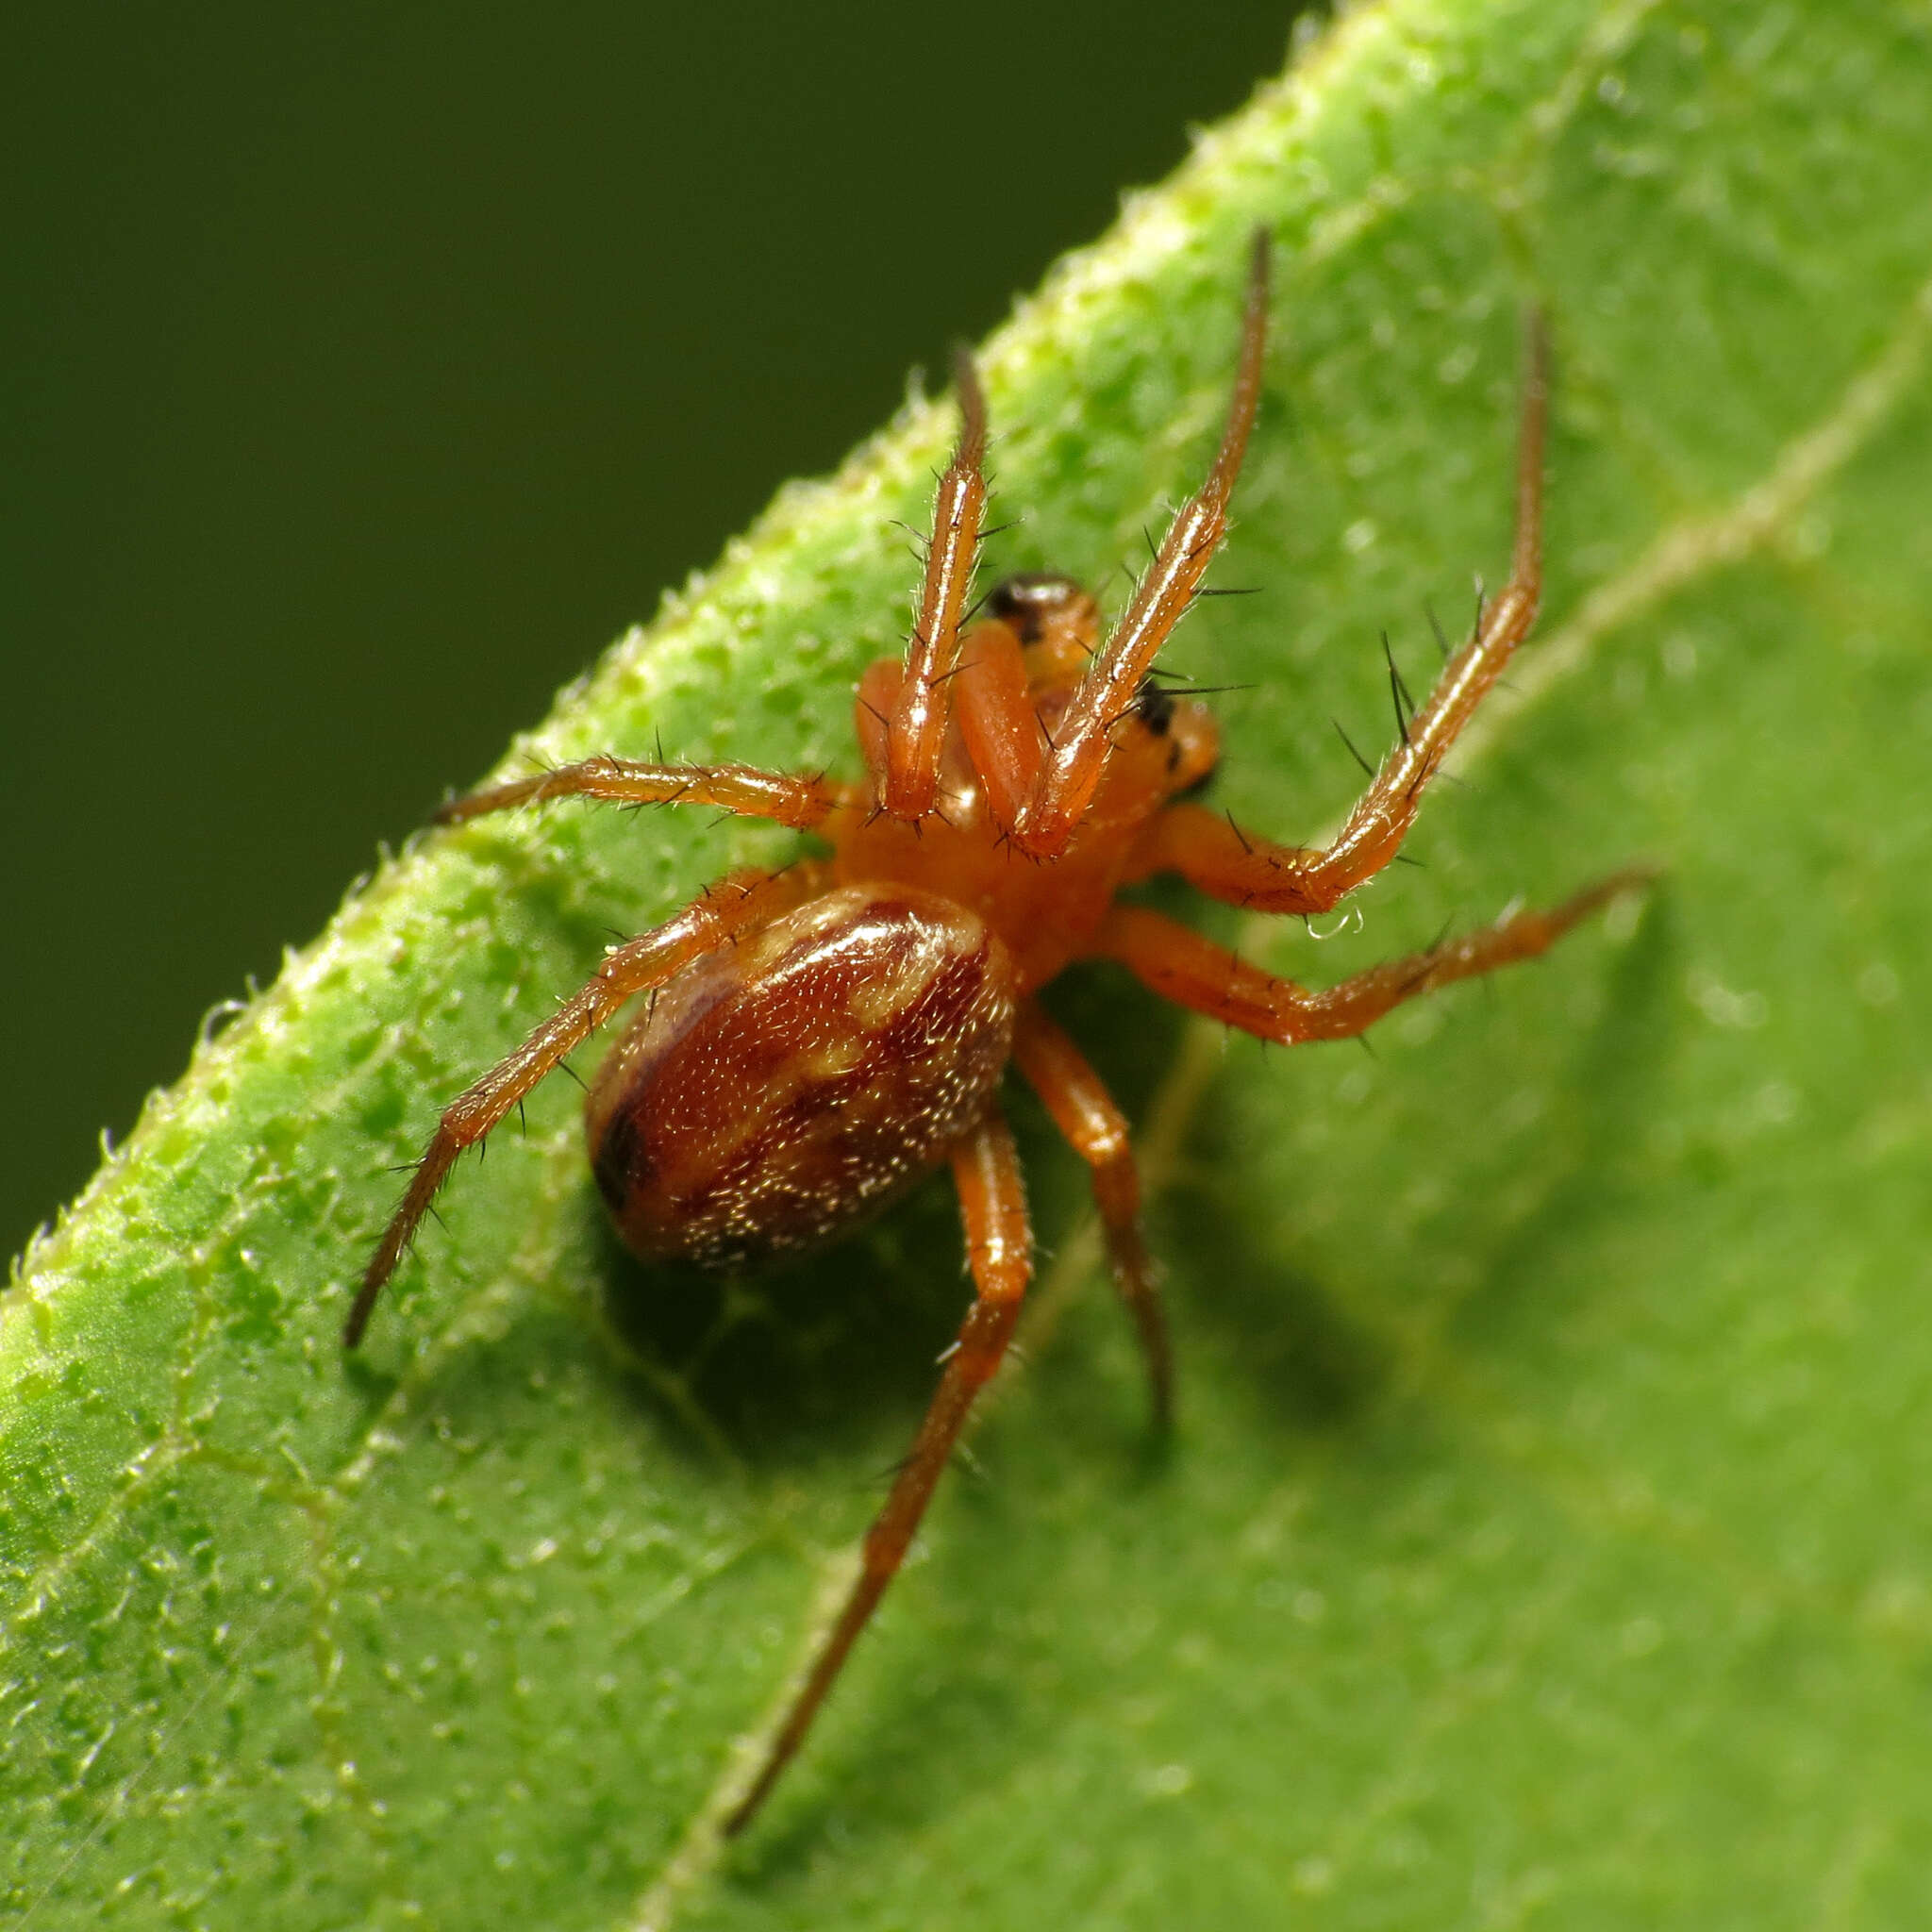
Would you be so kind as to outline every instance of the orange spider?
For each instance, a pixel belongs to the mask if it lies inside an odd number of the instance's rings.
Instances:
[[[1517,911],[1489,928],[1314,991],[1269,974],[1157,912],[1116,901],[1119,889],[1166,871],[1249,910],[1307,915],[1328,909],[1392,861],[1449,747],[1531,625],[1538,606],[1546,356],[1532,325],[1521,413],[1512,575],[1412,716],[1397,706],[1402,736],[1325,849],[1278,845],[1182,798],[1209,776],[1219,754],[1212,716],[1149,677],[1158,652],[1195,596],[1216,549],[1263,387],[1269,244],[1256,237],[1229,421],[1205,486],[1181,510],[1104,644],[1093,598],[1063,576],[1015,576],[991,592],[984,620],[961,632],[984,505],[985,406],[971,360],[958,364],[963,434],[939,488],[916,623],[904,660],[876,660],[858,682],[855,717],[866,780],[596,758],[453,800],[437,816],[444,824],[564,794],[615,803],[697,803],[819,834],[832,850],[776,874],[730,874],[665,924],[610,949],[590,983],[448,1108],[371,1260],[343,1334],[356,1346],[377,1297],[454,1163],[572,1051],[641,992],[653,997],[620,1037],[588,1092],[585,1133],[596,1182],[623,1238],[637,1254],[731,1272],[835,1239],[941,1162],[954,1174],[975,1292],[912,1448],[865,1540],[862,1573],[727,1830],[743,1828],[791,1757],[904,1557],[974,1401],[1006,1353],[1032,1268],[1023,1174],[995,1091],[1010,1058],[1088,1165],[1117,1287],[1137,1325],[1160,1424],[1171,1415],[1169,1352],[1126,1124],[1088,1061],[1034,996],[1075,958],[1115,959],[1162,997],[1280,1043],[1356,1036],[1400,1002],[1537,953],[1639,875],[1615,874],[1549,912]]]

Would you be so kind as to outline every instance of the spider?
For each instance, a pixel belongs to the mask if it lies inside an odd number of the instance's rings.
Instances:
[[[640,1256],[730,1273],[837,1238],[929,1171],[951,1166],[974,1292],[912,1446],[865,1539],[860,1574],[725,1829],[744,1827],[791,1758],[904,1557],[975,1398],[1008,1350],[1032,1268],[1023,1173],[995,1091],[1010,1059],[1089,1168],[1115,1285],[1139,1332],[1158,1426],[1172,1415],[1170,1352],[1125,1121],[1079,1048],[1039,1005],[1038,991],[1076,958],[1113,959],[1165,999],[1284,1044],[1357,1035],[1399,1003],[1536,954],[1641,875],[1616,874],[1549,911],[1514,910],[1493,925],[1313,991],[1265,973],[1160,913],[1117,900],[1119,889],[1165,872],[1246,909],[1306,916],[1327,910],[1395,859],[1429,778],[1530,627],[1538,606],[1547,354],[1531,319],[1520,418],[1511,574],[1419,708],[1407,711],[1395,683],[1399,739],[1325,848],[1279,845],[1189,800],[1219,758],[1212,715],[1151,675],[1159,648],[1203,588],[1262,395],[1270,258],[1266,232],[1255,236],[1227,425],[1204,487],[1180,509],[1120,619],[1101,641],[1095,599],[1060,575],[1015,575],[992,590],[976,623],[967,602],[985,505],[986,407],[971,358],[957,362],[961,435],[940,483],[914,625],[904,658],[875,660],[858,681],[855,713],[864,780],[598,757],[453,799],[437,816],[445,825],[551,798],[708,806],[817,834],[831,849],[777,873],[728,874],[664,924],[610,948],[588,984],[446,1108],[369,1263],[342,1338],[357,1346],[377,1297],[454,1164],[593,1031],[648,992],[586,1092],[586,1136],[593,1176],[623,1239]]]

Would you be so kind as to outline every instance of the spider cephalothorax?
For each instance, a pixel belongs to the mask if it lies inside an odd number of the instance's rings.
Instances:
[[[1178,513],[1124,614],[1103,639],[1092,596],[1058,575],[1015,576],[992,591],[980,620],[962,629],[984,503],[985,408],[971,361],[958,363],[962,437],[940,485],[914,630],[904,658],[875,661],[860,679],[855,710],[863,780],[598,758],[456,799],[439,816],[446,824],[546,798],[699,804],[816,832],[831,852],[779,872],[729,874],[663,925],[611,949],[588,985],[448,1108],[371,1261],[344,1333],[350,1347],[452,1165],[591,1032],[649,992],[589,1090],[585,1118],[594,1177],[621,1234],[640,1255],[731,1271],[838,1236],[920,1175],[951,1165],[976,1291],[921,1430],[866,1541],[862,1574],[727,1828],[742,1827],[790,1759],[902,1558],[973,1402],[1006,1352],[1032,1265],[1024,1182],[995,1090],[1010,1060],[1089,1165],[1115,1279],[1144,1346],[1158,1422],[1171,1410],[1166,1329],[1141,1230],[1138,1181],[1124,1121],[1081,1052],[1035,1000],[1039,989],[1079,958],[1117,960],[1159,996],[1286,1043],[1357,1034],[1401,1001],[1539,952],[1635,876],[1603,880],[1550,912],[1520,911],[1487,928],[1314,992],[1267,974],[1153,910],[1117,901],[1119,888],[1164,872],[1250,910],[1307,915],[1328,909],[1393,860],[1443,756],[1533,622],[1538,601],[1545,383],[1541,331],[1532,324],[1522,408],[1511,575],[1418,708],[1328,846],[1285,847],[1184,799],[1215,767],[1218,733],[1205,706],[1158,681],[1155,656],[1192,600],[1224,532],[1227,507],[1263,391],[1268,266],[1265,238],[1256,238],[1229,421],[1205,486]]]

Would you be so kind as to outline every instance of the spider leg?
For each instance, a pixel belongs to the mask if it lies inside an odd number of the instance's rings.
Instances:
[[[343,1346],[357,1347],[377,1298],[458,1156],[482,1139],[521,1102],[541,1078],[637,993],[665,983],[687,965],[751,926],[762,924],[808,895],[816,880],[813,867],[798,867],[777,874],[748,872],[727,875],[664,924],[610,949],[588,984],[534,1030],[519,1047],[464,1091],[444,1112],[372,1257],[343,1329]]]
[[[1332,845],[1318,850],[1285,846],[1242,831],[1196,805],[1173,805],[1152,819],[1127,868],[1133,878],[1172,870],[1212,896],[1259,911],[1301,913],[1324,911],[1392,861],[1415,818],[1424,788],[1535,620],[1541,592],[1541,497],[1547,391],[1547,347],[1541,319],[1532,312],[1525,324],[1525,367],[1516,468],[1516,510],[1511,575],[1500,595],[1484,609],[1470,640],[1443,667],[1435,687],[1353,808]]]
[[[1009,1129],[995,1107],[954,1149],[952,1159],[976,1296],[945,1359],[941,1378],[911,1449],[865,1540],[861,1574],[834,1627],[822,1645],[750,1790],[724,1823],[727,1835],[742,1831],[800,1747],[820,1707],[906,1555],[977,1393],[995,1373],[1008,1346],[1031,1274],[1031,1241],[1024,1182]]]
[[[1173,1419],[1171,1351],[1158,1284],[1142,1236],[1139,1177],[1125,1121],[1096,1073],[1069,1036],[1031,1000],[1019,1010],[1013,1047],[1014,1059],[1065,1137],[1091,1167],[1095,1202],[1102,1218],[1116,1288],[1134,1320],[1149,1374],[1156,1427],[1165,1430]]]
[[[959,623],[967,599],[986,501],[983,469],[987,410],[971,357],[961,350],[955,364],[963,424],[953,460],[940,481],[921,593],[904,663],[904,675],[887,719],[883,760],[873,767],[880,807],[900,820],[916,821],[934,809],[948,712],[946,683],[958,655]]]
[[[819,774],[774,773],[741,764],[708,766],[641,762],[602,756],[492,786],[445,803],[433,817],[436,824],[446,824],[561,796],[636,805],[698,804],[741,815],[762,818],[800,830],[814,828],[850,797],[848,791]]]
[[[1324,990],[1311,991],[1266,973],[1178,924],[1141,908],[1114,907],[1103,923],[1091,948],[1093,955],[1119,960],[1157,994],[1262,1038],[1288,1044],[1356,1036],[1398,1005],[1455,981],[1540,955],[1574,924],[1616,895],[1641,887],[1653,874],[1633,868],[1596,882],[1553,909],[1513,912],[1489,927],[1445,941],[1424,953],[1377,965]]]
[[[1259,404],[1266,342],[1269,237],[1263,229],[1254,237],[1236,382],[1223,441],[1202,490],[1176,514],[1126,609],[1086,672],[1056,730],[1056,741],[1011,828],[1019,850],[1037,858],[1053,858],[1064,850],[1096,787],[1110,744],[1112,727],[1129,709],[1140,684],[1164,642],[1191,602],[1225,531],[1227,507]]]

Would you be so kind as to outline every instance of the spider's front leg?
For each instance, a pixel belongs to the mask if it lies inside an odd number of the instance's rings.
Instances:
[[[533,803],[567,796],[636,806],[679,804],[706,805],[733,814],[768,820],[799,830],[812,829],[857,795],[819,774],[776,773],[737,763],[708,766],[634,761],[603,755],[486,788],[446,802],[434,815],[434,824],[449,824]]]
[[[976,1296],[945,1359],[941,1379],[908,1457],[865,1540],[860,1575],[786,1716],[750,1789],[727,1818],[724,1830],[733,1836],[749,1823],[801,1744],[858,1639],[901,1565],[976,1395],[995,1373],[1007,1350],[1032,1272],[1030,1229],[1023,1177],[1010,1131],[995,1106],[954,1150],[952,1161]]]
[[[589,983],[533,1031],[518,1048],[463,1092],[444,1112],[372,1257],[343,1329],[344,1347],[358,1346],[377,1298],[458,1156],[486,1136],[554,1068],[634,996],[668,981],[693,960],[799,903],[813,889],[814,870],[801,865],[780,874],[747,872],[725,876],[666,924],[610,949]]]
[[[1161,647],[1193,600],[1226,531],[1228,508],[1261,400],[1267,339],[1270,237],[1263,228],[1253,237],[1237,375],[1224,435],[1206,482],[1175,516],[1125,609],[1085,673],[1055,731],[1051,753],[1038,768],[1027,794],[1010,819],[1010,837],[1018,851],[1036,859],[1050,859],[1063,853],[1097,788],[1115,727],[1131,710],[1136,694]]]
[[[900,680],[883,717],[883,736],[871,759],[880,809],[896,819],[914,824],[934,809],[948,718],[946,684],[956,668],[961,618],[966,607],[985,508],[986,406],[974,366],[963,349],[956,358],[956,379],[961,413],[961,431],[953,460],[940,481],[921,591]]]
[[[1402,738],[1351,809],[1335,841],[1321,850],[1286,846],[1237,828],[1232,822],[1193,804],[1172,805],[1150,821],[1128,865],[1130,879],[1172,871],[1217,899],[1257,911],[1302,914],[1324,911],[1392,862],[1414,821],[1424,789],[1533,624],[1541,596],[1541,501],[1547,403],[1547,348],[1541,319],[1532,312],[1525,325],[1524,377],[1516,469],[1516,508],[1511,574],[1502,592],[1480,614],[1469,641],[1447,662],[1427,699],[1411,716],[1404,716],[1399,683],[1394,691]]]
[[[1268,974],[1185,926],[1143,908],[1123,906],[1112,908],[1095,937],[1091,953],[1122,962],[1155,993],[1264,1039],[1286,1044],[1357,1036],[1395,1007],[1447,984],[1540,955],[1578,922],[1622,892],[1639,890],[1655,874],[1635,867],[1598,881],[1553,909],[1516,912],[1485,928],[1443,942],[1426,952],[1375,966],[1324,990],[1313,991]]]

